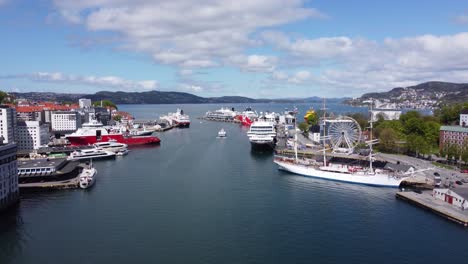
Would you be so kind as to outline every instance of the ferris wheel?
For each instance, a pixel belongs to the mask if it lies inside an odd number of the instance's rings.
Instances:
[[[352,152],[355,146],[360,142],[362,133],[361,128],[358,122],[354,119],[350,117],[344,117],[340,117],[336,119],[329,120],[325,121],[330,124],[328,124],[328,136],[332,147],[334,152]]]

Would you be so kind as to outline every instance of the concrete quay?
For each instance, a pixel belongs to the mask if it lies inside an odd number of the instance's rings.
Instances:
[[[463,211],[443,201],[437,199],[432,196],[432,191],[422,191],[422,193],[418,193],[411,191],[396,192],[396,198],[410,203],[423,208],[441,216],[449,220],[462,225],[465,227],[468,227],[468,211]]]
[[[227,119],[217,118],[201,117],[196,118],[198,119],[210,121],[223,122],[233,123],[237,123],[240,124],[241,122],[240,120],[234,119]]]
[[[32,190],[42,190],[46,189],[51,190],[70,189],[74,189],[79,187],[79,180],[80,176],[78,174],[78,176],[74,178],[61,181],[40,182],[34,183],[23,183],[19,184],[19,188],[23,190],[27,189]]]

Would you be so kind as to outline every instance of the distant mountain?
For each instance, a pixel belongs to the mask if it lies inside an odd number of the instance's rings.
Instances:
[[[208,97],[201,97],[189,93],[179,92],[150,91],[146,92],[116,92],[102,91],[94,94],[69,94],[61,93],[39,92],[17,93],[9,93],[18,98],[22,98],[30,100],[41,101],[77,102],[79,98],[87,98],[93,101],[109,100],[117,104],[179,104],[190,103],[194,104],[213,103],[223,104],[224,103],[290,103],[313,102],[318,102],[323,100],[319,97],[303,98],[271,99],[255,99],[246,97],[238,96]],[[333,101],[340,102],[348,98],[338,98],[334,99],[327,99],[327,101]]]
[[[468,84],[461,83],[435,82],[428,82],[404,88],[400,87],[394,88],[388,92],[374,93],[367,93],[362,95],[361,97],[345,101],[346,103],[354,105],[361,105],[371,98],[385,102],[395,104],[399,107],[414,108],[430,108],[435,107],[441,104],[464,102],[468,102]]]

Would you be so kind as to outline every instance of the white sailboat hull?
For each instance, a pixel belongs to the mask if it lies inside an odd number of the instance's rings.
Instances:
[[[301,165],[289,162],[285,162],[276,160],[274,162],[278,165],[280,169],[297,174],[305,176],[325,179],[344,182],[374,186],[383,187],[391,187],[398,188],[400,185],[407,177],[399,178],[389,175],[381,173],[372,174],[346,173],[327,171],[320,170],[314,167]]]

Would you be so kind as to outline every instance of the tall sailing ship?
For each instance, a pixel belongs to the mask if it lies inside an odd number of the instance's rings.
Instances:
[[[293,173],[306,176],[338,181],[382,187],[399,187],[402,182],[408,178],[408,172],[401,173],[384,169],[375,169],[373,166],[374,157],[373,156],[372,146],[378,142],[378,140],[373,140],[371,136],[370,140],[365,142],[369,147],[368,162],[369,166],[355,165],[338,162],[337,163],[327,162],[326,150],[326,140],[330,140],[325,136],[322,137],[324,147],[323,150],[323,163],[315,160],[299,160],[297,155],[297,136],[296,134],[294,147],[295,151],[295,158],[276,156],[273,161],[279,166],[279,169]],[[371,130],[370,135],[372,134],[372,125],[373,121],[371,117],[370,126]],[[323,123],[324,122],[323,128],[326,129],[325,122],[326,120],[324,115]],[[341,136],[345,136],[347,132],[343,131]]]

